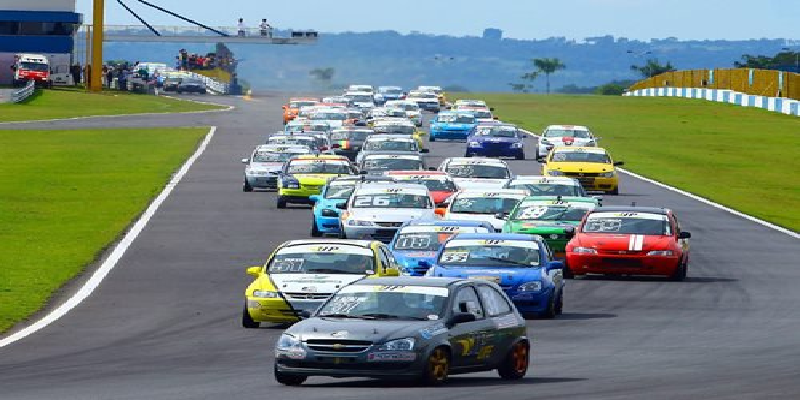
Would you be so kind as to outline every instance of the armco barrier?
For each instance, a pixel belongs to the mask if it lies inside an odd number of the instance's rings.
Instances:
[[[11,101],[14,103],[18,103],[26,99],[32,95],[35,91],[35,80],[29,80],[27,84],[22,88],[16,91],[11,94]]]
[[[796,100],[800,100],[800,74],[789,72],[748,68],[719,68],[715,69],[691,70],[668,72],[637,82],[628,89],[632,91],[653,88],[696,88],[737,91],[748,95],[782,97]]]
[[[751,95],[731,90],[725,90],[698,88],[682,88],[670,87],[668,88],[652,88],[633,90],[625,93],[624,96],[646,96],[653,97],[657,96],[672,97],[698,98],[718,102],[729,103],[741,106],[762,108],[769,111],[798,116],[800,116],[800,101],[781,97],[772,97]]]

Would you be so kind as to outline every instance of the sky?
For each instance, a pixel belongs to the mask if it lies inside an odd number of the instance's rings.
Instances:
[[[323,32],[393,30],[402,33],[417,32],[457,36],[480,36],[485,28],[497,28],[504,31],[504,36],[521,39],[542,39],[553,36],[562,36],[580,41],[585,37],[607,35],[643,40],[654,38],[675,37],[684,40],[724,39],[731,40],[770,38],[800,39],[800,0],[487,0],[463,0],[457,1],[431,0],[231,0],[227,2],[207,0],[147,0],[152,3],[208,25],[217,26],[235,26],[238,18],[243,17],[249,26],[254,26],[264,17],[277,29],[311,29]],[[184,25],[184,22],[145,6],[136,0],[122,0],[153,25]],[[114,0],[106,0],[106,24],[142,25]],[[77,11],[85,14],[85,21],[91,21],[92,0],[77,0]]]

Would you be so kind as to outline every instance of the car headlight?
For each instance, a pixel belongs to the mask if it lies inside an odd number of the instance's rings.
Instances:
[[[523,147],[523,143],[519,142],[515,143],[513,143],[511,144],[511,148],[516,148],[518,149]]]
[[[563,176],[564,174],[563,172],[556,170],[548,170],[547,173],[547,175],[552,176]]]
[[[300,345],[300,340],[293,335],[284,333],[281,336],[276,344],[276,348],[280,350],[287,350],[301,346]]]
[[[279,296],[277,292],[256,290],[252,293],[252,297],[259,298],[278,298]]]
[[[612,170],[612,172],[599,173],[598,175],[599,177],[608,178],[612,178],[616,175],[615,174]]]
[[[332,209],[324,209],[321,211],[321,215],[325,217],[336,217],[338,216],[338,212]]]
[[[371,221],[366,221],[356,220],[350,219],[352,220],[348,220],[347,225],[350,226],[365,226],[369,227],[370,226],[374,226],[374,223]]]
[[[481,144],[478,142],[469,142],[468,147],[473,148],[477,148],[481,147]]]
[[[668,250],[663,250],[659,251],[649,251],[647,254],[647,256],[673,256],[674,254],[672,251]]]
[[[410,351],[414,350],[415,339],[411,338],[403,338],[389,341],[385,343],[378,348],[378,351]]]
[[[540,281],[530,281],[524,283],[519,286],[518,291],[525,292],[536,292],[541,291],[542,287],[542,282]]]
[[[282,180],[282,187],[288,189],[298,189],[300,188],[300,184],[298,180],[294,179],[285,179],[287,180]]]
[[[597,254],[596,250],[592,248],[578,246],[573,248],[572,252],[574,253],[591,254]]]

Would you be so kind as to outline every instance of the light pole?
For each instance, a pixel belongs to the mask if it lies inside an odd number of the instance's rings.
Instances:
[[[104,12],[104,0],[93,0],[93,25],[92,34],[91,57],[91,66],[87,70],[89,71],[88,88],[90,92],[98,92],[102,91],[103,38]]]

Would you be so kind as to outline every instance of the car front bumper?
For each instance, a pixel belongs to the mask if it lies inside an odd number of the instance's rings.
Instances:
[[[546,288],[539,292],[516,292],[506,291],[514,304],[521,313],[540,313],[546,311],[553,295],[553,288]]]
[[[672,275],[678,267],[680,262],[680,256],[674,256],[667,257],[659,256],[629,255],[617,255],[607,254],[589,255],[581,253],[575,253],[567,252],[566,257],[570,270],[574,275],[595,274],[624,275],[644,275],[667,276]]]
[[[277,177],[276,175],[245,175],[245,180],[246,178],[248,184],[253,187],[277,189],[278,186]]]
[[[340,222],[339,217],[333,217],[321,216],[315,213],[315,220],[317,227],[318,231],[324,234],[338,234],[340,231]]]
[[[466,139],[469,135],[469,130],[454,130],[438,129],[436,130],[431,130],[430,137],[437,139]]]
[[[346,225],[342,228],[344,229],[346,238],[351,239],[365,239],[369,240],[372,239],[381,241],[387,243],[393,239],[399,227],[364,226],[350,226]]]
[[[512,147],[507,144],[500,145],[490,144],[484,144],[480,147],[468,147],[468,153],[479,156],[512,157],[524,154],[524,149]]]
[[[406,378],[419,377],[423,370],[426,359],[421,351],[398,352],[385,352],[375,351],[376,345],[370,346],[368,350],[356,353],[334,352],[324,352],[311,350],[307,345],[303,344],[304,354],[293,354],[291,359],[287,353],[276,352],[275,366],[277,371],[288,374],[306,376],[359,377],[388,378]],[[391,361],[387,358],[396,358]]]
[[[258,322],[285,323],[299,322],[298,311],[293,309],[283,298],[258,298],[248,297],[246,301],[247,303],[247,309],[252,319]]]

